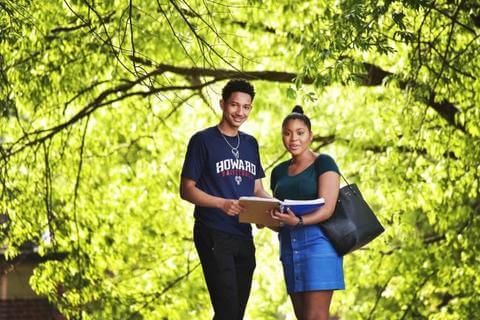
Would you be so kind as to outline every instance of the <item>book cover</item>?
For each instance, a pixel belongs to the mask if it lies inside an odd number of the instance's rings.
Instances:
[[[244,207],[244,211],[239,214],[239,222],[244,223],[254,223],[274,227],[280,227],[280,222],[272,218],[268,211],[275,208],[280,209],[281,201],[277,199],[271,198],[249,197],[240,197],[239,202]]]
[[[325,202],[323,198],[319,198],[312,200],[293,200],[285,199],[281,204],[280,208],[282,212],[286,212],[286,209],[289,208],[293,211],[295,215],[300,216],[310,213],[314,211],[323,206]]]

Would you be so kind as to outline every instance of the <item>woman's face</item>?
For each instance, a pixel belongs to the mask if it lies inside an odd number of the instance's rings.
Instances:
[[[309,149],[310,142],[312,141],[313,136],[311,132],[308,128],[304,121],[297,119],[293,119],[288,121],[282,129],[282,136],[284,145],[288,152],[292,154],[292,156],[299,155]]]

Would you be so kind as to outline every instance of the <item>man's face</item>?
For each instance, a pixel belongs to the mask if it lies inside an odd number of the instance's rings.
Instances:
[[[226,123],[232,127],[239,128],[247,119],[252,108],[252,100],[250,95],[246,93],[240,92],[233,92],[228,99],[229,100],[224,101],[223,98],[220,102],[220,105],[223,111],[223,119]]]

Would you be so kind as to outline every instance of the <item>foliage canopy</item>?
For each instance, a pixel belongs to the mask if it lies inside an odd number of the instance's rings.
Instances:
[[[9,260],[20,254],[20,246],[29,240],[39,244],[39,254],[48,257],[62,252],[67,258],[40,263],[31,280],[32,287],[57,305],[66,316],[89,319],[167,319],[206,318],[210,315],[206,291],[191,238],[192,207],[177,196],[181,162],[190,134],[218,121],[219,90],[227,78],[240,77],[252,79],[258,93],[253,113],[244,130],[258,137],[265,169],[287,157],[280,142],[279,121],[295,103],[302,103],[312,119],[315,136],[313,149],[334,155],[345,175],[359,184],[388,231],[367,248],[344,258],[348,290],[335,294],[333,312],[347,319],[471,319],[480,312],[479,241],[480,177],[480,101],[479,97],[480,7],[477,1],[431,1],[421,0],[383,1],[228,1],[61,1],[0,0],[0,210],[4,217],[0,237]],[[255,234],[258,264],[247,315],[251,319],[291,319],[293,314],[283,284],[275,235],[263,229]]]

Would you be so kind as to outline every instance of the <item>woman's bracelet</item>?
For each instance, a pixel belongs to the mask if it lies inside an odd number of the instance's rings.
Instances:
[[[302,216],[298,216],[299,220],[297,224],[296,223],[295,227],[302,227],[304,224],[303,218]]]

